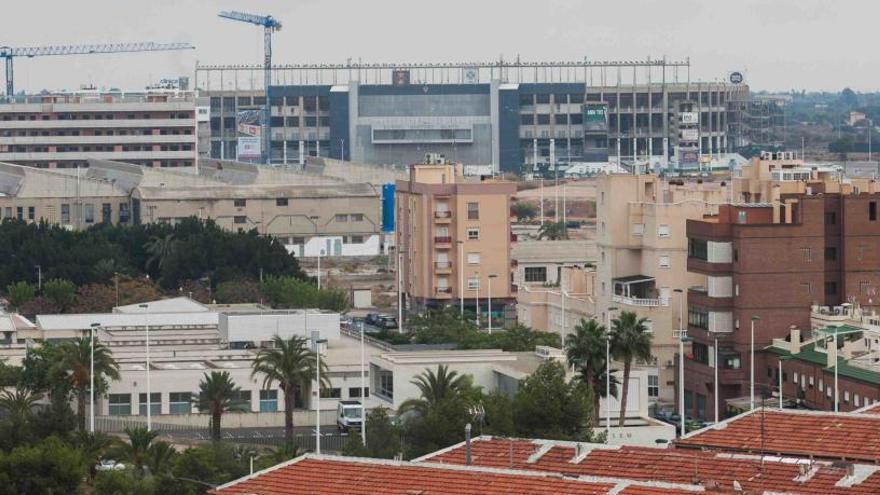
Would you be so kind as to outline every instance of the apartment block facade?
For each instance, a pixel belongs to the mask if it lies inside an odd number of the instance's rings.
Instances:
[[[687,219],[696,219],[714,211],[726,195],[725,188],[719,184],[676,181],[666,181],[654,175],[603,175],[598,179],[597,194],[597,316],[603,324],[626,310],[648,319],[653,336],[653,352],[656,367],[651,398],[659,407],[671,407],[674,402],[675,364],[684,305],[681,291],[688,287],[705,285],[705,276],[686,272],[687,246],[685,227]]]
[[[190,93],[86,94],[73,93],[29,96],[12,103],[0,103],[0,161],[43,168],[71,168],[88,166],[88,159],[116,160],[148,167],[192,167],[196,164],[197,148],[195,98]]]
[[[688,272],[706,276],[708,290],[691,289],[688,293],[688,331],[693,340],[693,352],[685,363],[685,407],[690,415],[699,418],[712,417],[714,410],[714,367],[718,365],[719,387],[719,407],[724,409],[727,401],[750,396],[751,359],[751,326],[754,321],[754,345],[757,352],[770,345],[774,339],[788,337],[790,328],[811,329],[811,307],[856,303],[869,310],[878,306],[877,289],[880,285],[880,217],[878,213],[880,193],[872,181],[865,191],[857,191],[851,184],[813,182],[806,184],[809,194],[779,195],[772,187],[770,202],[722,205],[717,216],[687,221]],[[758,352],[755,359],[756,395],[762,390],[765,396],[774,385],[764,372],[766,356]],[[838,186],[843,192],[822,192]]]
[[[466,311],[483,313],[488,312],[488,300],[491,292],[493,318],[499,318],[507,305],[513,303],[510,218],[511,197],[516,191],[516,183],[497,180],[469,180],[462,175],[462,165],[444,163],[411,166],[409,181],[397,181],[395,204],[397,232],[398,266],[402,270],[403,292],[407,309],[417,311],[460,303],[463,298]]]

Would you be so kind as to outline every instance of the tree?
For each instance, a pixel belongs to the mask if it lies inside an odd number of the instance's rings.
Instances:
[[[567,227],[564,222],[560,221],[561,222],[548,222],[541,226],[538,233],[538,239],[559,240],[563,240],[568,239]]]
[[[97,473],[97,464],[103,459],[114,444],[113,438],[106,434],[99,432],[94,433],[80,430],[74,438],[74,444],[83,456],[88,468],[89,481],[93,484]]]
[[[273,347],[260,349],[253,363],[252,377],[262,374],[263,378],[262,388],[266,389],[270,388],[276,383],[283,392],[284,396],[285,437],[287,441],[293,441],[293,412],[295,405],[295,396],[310,388],[311,380],[316,374],[316,355],[309,347],[309,340],[299,336],[294,336],[286,340],[277,335],[272,338]],[[322,381],[326,380],[327,373],[326,362],[321,362]]]
[[[85,416],[86,404],[89,398],[91,355],[91,338],[79,338],[62,343],[59,350],[59,360],[55,365],[66,373],[71,387],[77,398],[77,418],[80,430],[85,428]],[[107,347],[96,340],[94,344],[94,363],[96,395],[104,388],[104,376],[113,380],[119,380],[118,366]]]
[[[528,437],[567,440],[592,441],[592,430],[590,426],[590,409],[591,401],[589,389],[578,382],[566,382],[564,365],[554,361],[546,361],[539,366],[536,371],[522,381],[514,399],[513,411],[517,434]]]
[[[600,416],[600,397],[604,397],[606,393],[606,380],[608,376],[606,372],[606,339],[609,337],[604,326],[600,324],[594,319],[582,319],[576,327],[574,333],[567,335],[565,346],[568,364],[577,369],[580,379],[590,388],[593,402],[592,407],[593,425],[598,425]],[[616,397],[616,384],[612,376],[611,391],[612,395]]]
[[[34,298],[36,293],[34,286],[24,281],[20,281],[7,286],[7,293],[10,304],[15,308],[18,309],[23,305]]]
[[[532,220],[537,214],[537,210],[535,206],[531,203],[523,202],[518,201],[511,206],[512,213],[516,216],[519,221]]]
[[[92,283],[81,286],[77,289],[76,302],[70,311],[78,313],[110,312],[117,304],[117,289],[116,285],[118,282],[118,305],[124,305],[162,299],[162,294],[150,280],[144,277],[134,278],[119,274],[118,280],[113,280],[109,283]]]
[[[237,279],[224,282],[218,285],[216,293],[216,298],[217,302],[222,304],[253,303],[260,302],[263,297],[260,291],[259,285],[254,281],[247,279]]]
[[[399,413],[403,414],[410,411],[415,411],[423,415],[443,401],[460,397],[470,386],[470,378],[466,375],[460,375],[455,371],[449,371],[447,365],[439,365],[436,373],[431,370],[425,370],[410,381],[420,390],[420,397],[407,400],[399,406]]]
[[[415,343],[426,344],[456,343],[460,346],[476,338],[478,329],[472,318],[462,318],[459,311],[452,307],[448,307],[443,309],[430,311],[423,315],[415,315],[409,318],[407,325],[410,332],[414,334],[413,339]]]
[[[153,495],[157,493],[164,493],[156,489],[155,479],[137,477],[126,471],[103,471],[98,473],[94,481],[95,493],[102,495]]]
[[[212,439],[218,442],[221,438],[221,422],[223,413],[240,407],[245,403],[240,397],[241,389],[232,380],[228,371],[213,371],[209,374],[205,373],[199,386],[200,390],[197,401],[197,406],[200,412],[211,414],[211,423]]]
[[[145,426],[139,426],[135,427],[126,427],[124,431],[128,437],[126,442],[119,442],[113,450],[113,455],[120,461],[132,466],[139,477],[145,473],[145,467],[151,467],[148,462],[151,457],[151,452],[159,448],[166,449],[163,447],[156,447],[165,442],[154,442],[159,432],[147,430]]]
[[[319,289],[310,282],[292,277],[266,276],[260,286],[260,290],[267,300],[275,307],[288,308],[317,308],[340,312],[347,310],[349,305],[347,291],[340,289]]]
[[[852,108],[858,106],[859,103],[858,96],[851,88],[847,87],[842,90],[840,94],[841,103],[847,107]]]
[[[71,281],[62,279],[52,279],[45,282],[43,286],[43,292],[45,297],[57,307],[59,312],[64,312],[72,306],[75,300],[76,294],[76,287]]]
[[[27,388],[21,387],[11,390],[3,390],[0,394],[0,411],[5,412],[6,420],[0,428],[0,448],[11,449],[21,444],[30,437],[34,415],[34,409],[40,397]]]
[[[177,245],[174,234],[168,234],[163,236],[152,236],[148,242],[143,246],[149,255],[150,255],[145,264],[145,269],[148,270],[152,267],[156,267],[160,273],[163,270],[170,259],[175,253]]]
[[[389,418],[387,409],[379,407],[368,412],[366,420],[366,446],[363,445],[362,436],[363,431],[350,435],[342,450],[343,455],[350,456],[393,459],[401,450],[400,439],[400,427]]]
[[[623,362],[624,368],[620,405],[619,426],[623,428],[625,421],[629,377],[633,361],[638,360],[646,363],[652,359],[651,349],[652,337],[647,328],[647,318],[639,318],[635,312],[624,311],[612,321],[611,344],[611,353],[614,358]]]
[[[57,438],[49,438],[31,446],[21,446],[7,453],[0,452],[0,494],[72,494],[79,493],[79,487],[86,473],[83,458],[78,451]]]

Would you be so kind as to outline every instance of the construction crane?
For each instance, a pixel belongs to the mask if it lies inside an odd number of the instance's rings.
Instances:
[[[282,26],[281,22],[274,18],[270,15],[264,16],[233,11],[223,11],[218,14],[222,18],[248,23],[264,27],[264,74],[265,96],[265,108],[263,128],[263,153],[265,153],[265,164],[271,164],[271,152],[270,147],[271,141],[270,134],[271,104],[270,95],[271,73],[272,41],[272,35],[275,31],[279,31]]]
[[[0,46],[0,58],[5,58],[6,72],[6,95],[7,101],[11,101],[14,93],[13,74],[13,58],[18,57],[24,57],[31,58],[41,56],[123,53],[128,52],[141,52],[164,51],[194,49],[195,47],[187,43],[168,43],[141,42],[137,43],[96,44],[86,45],[66,45],[35,47],[16,47]]]

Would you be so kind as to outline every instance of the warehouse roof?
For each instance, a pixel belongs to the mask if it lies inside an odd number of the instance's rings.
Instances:
[[[66,330],[90,330],[92,323],[98,323],[103,329],[126,328],[140,328],[148,325],[152,328],[184,328],[198,326],[217,326],[219,317],[217,312],[194,312],[192,313],[158,313],[142,314],[132,313],[128,314],[122,313],[66,314],[37,315],[36,320],[37,326],[46,332]]]
[[[320,185],[291,185],[287,184],[275,185],[235,185],[192,187],[137,187],[133,195],[142,199],[151,200],[179,200],[194,199],[211,200],[234,199],[265,199],[288,198],[292,199],[327,198],[378,197],[379,193],[374,187],[368,184],[360,183],[356,184]]]
[[[704,492],[703,487],[686,484],[672,484],[659,482],[597,477],[564,477],[547,472],[498,469],[425,463],[417,464],[401,461],[329,456],[307,455],[218,487],[211,493],[249,495],[338,494],[342,495],[383,493],[388,494],[422,494],[427,495],[446,494],[481,495],[524,493],[536,495],[563,494],[596,495],[612,494],[627,495],[666,495]]]
[[[126,305],[115,307],[113,311],[115,313],[131,314],[158,313],[181,313],[204,312],[210,312],[209,308],[201,303],[187,297],[173,297],[175,298],[164,299]],[[140,304],[146,304],[147,308],[142,308]]]
[[[762,452],[796,456],[809,456],[813,458],[856,461],[880,463],[880,415],[796,410],[782,410],[759,408],[704,429],[693,432],[676,441],[678,447],[721,449],[734,452],[758,453]]]

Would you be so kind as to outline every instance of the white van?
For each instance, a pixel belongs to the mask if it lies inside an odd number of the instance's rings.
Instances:
[[[360,430],[363,418],[363,407],[360,401],[343,400],[338,402],[337,409],[337,429],[342,432],[348,432],[350,428]]]

